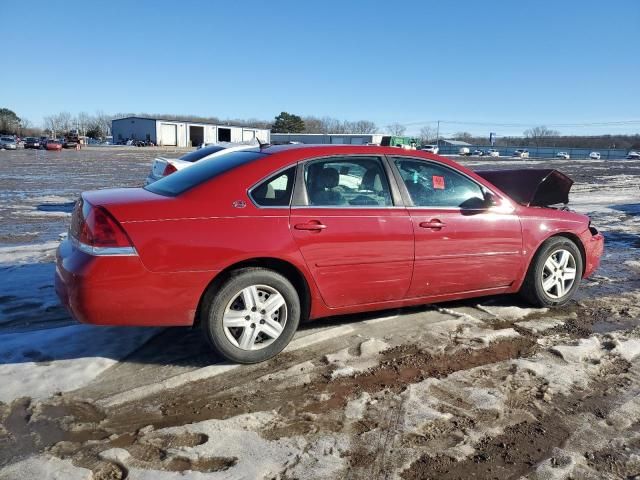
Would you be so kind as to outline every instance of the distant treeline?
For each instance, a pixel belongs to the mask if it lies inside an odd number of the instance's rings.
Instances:
[[[564,148],[622,149],[633,150],[640,149],[640,134],[633,135],[608,135],[586,136],[565,135],[551,136],[540,138],[533,138],[525,136],[500,137],[496,139],[495,146],[553,147]],[[480,137],[468,135],[456,135],[451,139],[462,140],[474,145],[489,145],[489,139],[486,137]]]
[[[94,115],[83,112],[73,115],[68,112],[62,112],[44,117],[42,128],[35,126],[28,120],[20,117],[8,108],[0,108],[0,134],[30,135],[49,134],[60,134],[73,129],[79,130],[80,134],[98,138],[110,135],[112,119],[132,116],[163,119],[199,123],[208,123],[270,129],[274,132],[293,133],[371,134],[381,132],[401,136],[405,135],[406,126],[399,123],[394,123],[381,127],[368,120],[342,120],[331,117],[300,116],[283,111],[272,120],[231,118],[225,119],[215,116],[203,116],[150,113],[120,113],[113,115],[98,111]],[[589,136],[563,135],[559,132],[542,125],[524,131],[522,136],[500,137],[496,139],[496,146],[506,146],[612,149],[640,149],[640,134],[626,135],[605,135]],[[459,132],[446,138],[464,141],[474,145],[489,145],[489,139],[465,132]],[[438,134],[438,130],[425,124],[415,136],[421,144],[434,143]]]

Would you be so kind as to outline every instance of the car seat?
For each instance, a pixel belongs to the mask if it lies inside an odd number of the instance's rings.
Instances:
[[[332,189],[339,185],[339,173],[335,168],[329,167],[323,169],[309,172],[311,173],[309,197],[310,204],[315,205],[341,205],[344,201],[341,193]]]

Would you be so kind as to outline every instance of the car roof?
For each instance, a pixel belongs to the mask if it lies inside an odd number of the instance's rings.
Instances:
[[[342,153],[363,154],[367,153],[393,155],[403,151],[403,154],[420,152],[420,150],[410,150],[394,147],[371,145],[329,144],[286,144],[284,145],[272,145],[261,148],[260,151],[267,154],[272,154],[291,151],[300,151],[301,154],[305,150],[316,152],[326,151],[327,154]]]

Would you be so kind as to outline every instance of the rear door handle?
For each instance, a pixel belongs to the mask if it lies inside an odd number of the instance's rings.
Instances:
[[[437,219],[434,219],[427,222],[422,222],[418,225],[422,228],[425,228],[430,229],[439,230],[446,226],[446,224]]]
[[[293,227],[297,230],[318,231],[318,232],[323,230],[327,228],[326,225],[323,224],[317,221],[312,221],[307,223],[297,224]]]

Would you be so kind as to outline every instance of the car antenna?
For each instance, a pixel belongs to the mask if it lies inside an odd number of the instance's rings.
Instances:
[[[270,146],[271,144],[267,142],[263,143],[256,135],[256,139],[259,145],[259,148],[262,149]]]

